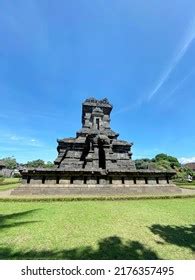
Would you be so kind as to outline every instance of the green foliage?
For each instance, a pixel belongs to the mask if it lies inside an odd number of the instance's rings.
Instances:
[[[21,178],[22,177],[20,173],[16,173],[12,176],[15,178]]]
[[[163,153],[159,153],[161,154],[157,154],[153,159],[142,158],[144,159],[135,160],[135,164],[137,169],[150,169],[150,170],[154,169],[164,171],[168,171],[175,170],[176,172],[176,174],[173,179],[177,183],[182,183],[184,184],[188,182],[188,175],[190,175],[193,177],[195,177],[195,173],[189,168],[188,167],[184,167],[179,163],[178,159],[172,156]]]
[[[150,169],[150,170],[154,169],[158,169],[158,167],[155,162],[156,161],[146,158],[143,159],[135,160],[135,165],[137,169]]]
[[[139,160],[135,160],[135,164],[137,169],[148,169],[148,165],[150,161],[149,160],[147,161],[143,159]]]
[[[21,179],[17,178],[4,178],[4,182],[7,184],[12,184],[17,183],[21,181]]]
[[[179,183],[186,183],[188,178],[188,175],[194,176],[194,172],[189,168],[185,167],[180,167],[182,168],[179,168],[175,177],[174,178],[175,181]]]
[[[157,155],[156,155],[154,159],[156,163],[160,163],[157,165],[160,165],[165,168],[171,168],[173,169],[181,167],[181,165],[176,157],[170,156],[166,154],[162,153]]]
[[[162,171],[168,170],[172,170],[173,169],[169,161],[167,160],[160,160],[155,163],[157,169],[160,170],[164,170]]]
[[[182,169],[180,169],[188,175],[194,176],[195,175],[193,171],[193,170],[187,167],[182,167]]]
[[[163,153],[159,153],[161,154],[158,154],[152,159],[151,160],[146,158],[144,159],[135,160],[135,164],[137,169],[150,169],[150,170],[154,169],[158,170],[167,171],[175,170],[177,173],[174,178],[176,182],[183,182],[183,183],[187,182],[188,175],[195,176],[194,172],[191,169],[182,167],[177,158]]]
[[[18,164],[15,158],[13,157],[7,157],[2,159],[1,159],[4,163],[6,168],[11,169],[16,169]]]
[[[18,178],[0,178],[0,188],[0,192],[3,191],[16,188],[18,187],[20,182],[21,182],[21,179]],[[1,179],[3,179],[3,181],[1,181]]]
[[[177,159],[178,158],[173,157],[163,153],[156,155],[155,158],[151,159],[152,160],[145,158],[147,159],[143,159],[135,160],[135,164],[137,169],[152,169],[163,170],[161,171],[176,169],[182,167]]]
[[[38,160],[30,161],[27,162],[26,166],[29,167],[37,168],[39,167],[46,168],[50,168],[54,166],[54,165],[53,163],[49,161],[45,163],[43,160],[39,159]]]
[[[28,161],[26,165],[28,167],[34,167],[35,168],[40,167],[44,167],[45,164],[43,160],[39,159],[38,160]]]
[[[51,168],[54,167],[54,163],[50,161],[47,161],[45,164],[46,169],[47,168]]]
[[[3,184],[1,185],[0,183],[0,193],[1,191],[12,190],[18,187],[20,185],[18,183],[14,183],[12,184]]]

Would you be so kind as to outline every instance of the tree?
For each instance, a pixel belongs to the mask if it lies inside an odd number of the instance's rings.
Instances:
[[[26,165],[28,167],[39,168],[37,167],[47,168],[51,168],[55,165],[53,163],[49,161],[45,163],[46,162],[40,159],[37,160],[29,161],[28,161]]]
[[[175,180],[178,182],[186,182],[189,174],[190,175],[193,177],[195,176],[194,172],[193,171],[193,170],[187,167],[182,167],[180,168],[179,168],[175,177]]]
[[[166,165],[173,169],[181,167],[181,165],[176,157],[171,156],[163,153],[156,155],[154,159],[154,160],[158,165],[159,166],[162,162],[162,166],[166,167]]]
[[[47,161],[45,164],[46,169],[47,168],[51,168],[54,167],[54,163],[50,161]]]
[[[173,168],[168,160],[160,160],[156,162],[155,163],[156,169],[163,170],[161,171],[169,170],[173,169]]]
[[[150,160],[148,159],[141,159],[139,160],[135,160],[135,165],[137,169],[148,169],[148,164],[149,166]]]
[[[174,169],[176,171],[176,175],[174,176],[174,180],[178,182],[186,182],[189,174],[190,175],[193,177],[195,177],[195,173],[190,168],[184,167],[180,164],[177,158],[163,153],[159,153],[161,154],[157,154],[153,159],[143,159],[135,160],[135,164],[137,169],[150,169],[150,170],[154,169],[164,171],[170,171]]]
[[[13,157],[8,157],[1,159],[5,165],[6,168],[11,169],[16,169],[18,165],[18,164],[15,158]]]
[[[44,167],[45,166],[45,162],[43,160],[39,159],[38,160],[28,161],[26,165],[28,167],[34,167],[35,168],[40,167]]]

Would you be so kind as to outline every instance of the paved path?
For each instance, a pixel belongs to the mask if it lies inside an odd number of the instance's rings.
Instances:
[[[11,191],[14,189],[8,189],[10,190],[0,191],[0,197],[9,197],[11,193]]]
[[[195,194],[195,189],[187,189],[181,188],[182,192],[182,194],[190,195],[191,194]]]

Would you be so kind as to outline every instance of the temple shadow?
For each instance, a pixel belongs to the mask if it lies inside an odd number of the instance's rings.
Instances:
[[[194,253],[195,249],[195,225],[183,226],[179,226],[163,225],[155,224],[151,226],[150,229],[155,235],[159,235],[165,242],[176,245],[181,247],[185,247],[191,249]]]
[[[18,226],[31,223],[36,223],[40,221],[18,221],[18,222],[15,220],[19,219],[19,220],[24,218],[28,218],[29,215],[29,218],[31,214],[35,212],[41,210],[39,209],[34,209],[32,210],[31,210],[20,212],[9,214],[0,214],[0,230],[4,229],[5,228],[9,228]]]
[[[16,251],[11,248],[0,246],[0,259],[55,259],[78,260],[128,260],[133,259],[138,260],[153,259],[159,259],[158,255],[153,251],[149,248],[145,247],[141,242],[135,241],[122,242],[121,238],[117,236],[113,236],[106,238],[99,241],[97,249],[95,249],[90,246],[76,248],[68,250],[48,250],[38,251],[34,250],[22,251]]]

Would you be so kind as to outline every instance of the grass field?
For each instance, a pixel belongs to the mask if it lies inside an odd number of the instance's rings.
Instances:
[[[184,183],[176,182],[175,183],[176,185],[181,188],[194,189],[195,189],[195,181],[191,182],[184,182],[186,183],[182,182]]]
[[[195,198],[190,198],[186,199],[173,199],[115,201],[97,201],[63,202],[0,202],[0,258],[3,259],[195,259]]]
[[[18,178],[4,178],[3,182],[0,182],[0,191],[3,191],[16,188],[18,187],[20,183],[20,179]]]

